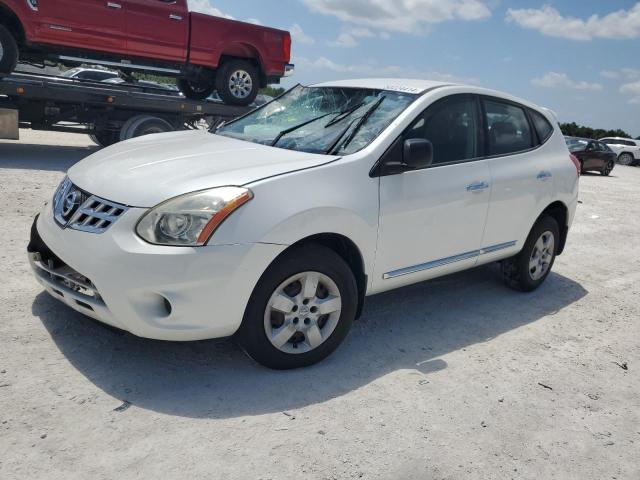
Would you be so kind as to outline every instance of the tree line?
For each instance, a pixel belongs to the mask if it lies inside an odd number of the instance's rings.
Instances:
[[[598,139],[606,137],[613,137],[634,138],[628,133],[621,129],[610,130],[600,129],[596,129],[576,124],[574,121],[570,123],[560,123],[561,129],[564,135],[576,137]],[[636,138],[640,140],[640,137]]]

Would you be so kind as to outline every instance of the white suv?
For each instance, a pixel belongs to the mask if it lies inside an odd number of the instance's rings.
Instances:
[[[279,98],[212,133],[199,131],[151,135],[108,147],[74,166],[35,222],[28,254],[37,279],[56,298],[88,316],[143,337],[182,341],[234,336],[250,356],[266,366],[283,369],[310,365],[329,355],[345,337],[354,319],[361,314],[364,297],[500,260],[507,284],[524,292],[537,288],[548,276],[556,256],[562,252],[577,204],[579,165],[569,153],[558,125],[551,112],[505,94],[480,88],[424,81],[373,79],[295,87]]]
[[[617,137],[610,137],[599,140],[608,145],[618,156],[618,163],[622,165],[635,165],[640,159],[640,140],[629,139]]]

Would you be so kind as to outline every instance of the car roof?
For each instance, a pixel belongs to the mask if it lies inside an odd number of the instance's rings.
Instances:
[[[619,140],[634,141],[634,142],[638,140],[632,138],[618,137],[604,137],[600,140],[606,140],[604,139],[611,140]]]
[[[313,87],[328,87],[351,88],[369,88],[379,90],[387,90],[418,94],[435,87],[448,85],[452,85],[452,83],[415,79],[385,78],[372,78],[370,79],[353,79],[319,83],[311,85]]]

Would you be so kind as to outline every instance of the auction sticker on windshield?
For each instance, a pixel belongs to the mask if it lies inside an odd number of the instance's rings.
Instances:
[[[384,89],[389,91],[393,91],[405,93],[409,93],[416,94],[420,93],[424,91],[424,89],[415,87],[404,86],[396,85],[389,85],[384,88]]]

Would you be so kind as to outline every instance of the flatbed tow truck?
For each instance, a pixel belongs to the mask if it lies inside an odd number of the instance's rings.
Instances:
[[[175,91],[132,84],[113,84],[38,74],[16,72],[10,76],[0,77],[0,139],[19,139],[19,128],[88,134],[98,145],[107,146],[131,138],[147,134],[199,128],[209,128],[246,114],[252,107],[233,106],[210,100],[201,101],[189,100]]]

